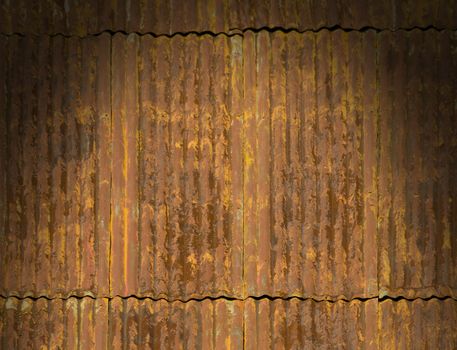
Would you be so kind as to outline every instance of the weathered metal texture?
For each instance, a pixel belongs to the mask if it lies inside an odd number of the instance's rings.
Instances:
[[[234,29],[259,28],[270,27],[295,28],[302,30],[338,26],[346,28],[362,29],[368,27],[387,29],[434,26],[439,28],[456,29],[457,1],[419,1],[415,0],[395,1],[385,0],[379,1],[343,0],[329,1],[276,0],[268,1],[249,0],[245,1],[233,0],[216,0],[210,1],[190,0],[186,1],[176,0],[117,1],[113,0],[93,1],[70,0],[62,1],[40,0],[3,1],[0,7],[0,32],[5,33],[42,34],[53,34],[57,33],[83,35],[90,33],[97,33],[105,30],[162,34],[171,34],[179,32],[199,32],[210,31],[215,33],[228,32]]]
[[[176,36],[172,38],[118,34],[111,37],[107,34],[83,39],[56,37],[27,38],[15,36],[1,38],[0,70],[5,77],[0,102],[3,113],[1,151],[2,171],[0,208],[5,239],[1,240],[0,290],[3,295],[132,295],[183,299],[210,296],[245,297],[249,295],[297,296],[335,299],[383,295],[415,297],[455,295],[457,283],[456,188],[456,34],[450,31],[349,32],[324,30],[317,33],[247,32],[242,36]]]
[[[244,279],[247,295],[297,295],[324,298],[385,296],[428,297],[432,295],[455,297],[457,288],[457,238],[456,231],[457,165],[456,68],[456,33],[414,30],[409,32],[359,32],[279,33],[245,33],[243,42],[244,96],[245,102],[243,123],[244,133]]]
[[[376,349],[378,332],[377,327],[377,300],[371,300],[363,302],[356,300],[349,302],[342,301],[332,302],[325,301],[319,302],[311,300],[302,301],[296,299],[271,301],[266,299],[256,301],[251,299],[245,302],[244,308],[245,322],[245,349],[335,349],[339,348],[356,349]]]
[[[375,150],[376,120],[374,102],[376,79],[375,33],[324,32],[320,33],[246,33],[244,37],[211,36],[161,37],[115,35],[113,39],[113,150],[111,285],[112,295],[135,295],[184,299],[201,296],[296,295],[329,298],[377,295]],[[361,53],[349,65],[349,47]]]
[[[242,115],[241,76],[241,37],[219,36],[195,36],[169,38],[118,34],[113,37],[113,84],[113,144],[111,286],[112,295],[148,295],[156,297],[181,298],[227,295],[242,296],[242,253],[243,247],[241,119]]]
[[[109,291],[108,277],[109,268],[110,166],[109,160],[110,124],[110,35],[104,35],[82,39],[44,36],[38,38],[14,36],[0,38],[0,64],[2,76],[0,108],[3,138],[1,142],[2,176],[1,187],[0,294],[5,295],[58,295],[81,294],[106,295]]]
[[[457,89],[457,37],[455,32],[435,32],[415,30],[409,33],[397,34],[380,33],[378,37],[379,67],[379,189],[379,258],[379,279],[380,295],[413,297],[444,296],[457,296],[457,117],[456,111]]]
[[[299,295],[319,298],[366,297],[377,295],[376,210],[376,99],[376,34],[372,32],[365,33],[336,31],[323,31],[317,34],[280,33],[246,33],[243,41],[244,85],[244,172],[245,282],[248,295]]]
[[[401,300],[388,300],[380,302],[378,311],[379,339],[379,349],[457,349],[457,301],[450,299],[440,300],[436,299],[426,300],[417,299],[413,301]]]
[[[104,298],[94,299],[87,297],[80,299],[75,298],[50,300],[42,299],[35,301],[27,298],[20,300],[13,297],[6,299],[0,299],[0,332],[2,349],[40,349],[44,348],[57,349],[182,349],[241,349],[243,345],[243,304],[239,301],[216,300],[192,301],[187,303],[145,300],[115,298],[111,300]]]
[[[76,298],[48,300],[42,298],[37,300],[26,299],[20,300],[13,297],[0,300],[0,325],[1,347],[5,349],[39,349],[46,347],[53,349],[148,349],[176,348],[201,349],[307,349],[335,348],[366,349],[454,349],[457,345],[457,301],[450,299],[443,300],[383,301],[379,303],[376,299],[365,301],[316,302],[311,300],[256,300],[238,301],[216,300],[191,301],[187,303],[117,298],[109,299]]]

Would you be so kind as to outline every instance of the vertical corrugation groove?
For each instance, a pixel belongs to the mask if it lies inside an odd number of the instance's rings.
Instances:
[[[253,174],[251,174],[253,157],[253,147],[248,140],[255,141],[252,129],[253,107],[255,103],[253,96],[251,96],[252,87],[256,85],[253,76],[255,69],[252,63],[252,50],[253,42],[251,33],[247,33],[248,35],[244,36],[243,41],[243,94],[243,125],[243,164],[244,168],[243,175],[243,215],[244,227],[243,231],[244,241],[244,256],[243,265],[249,264],[244,267],[243,292],[243,297],[250,293],[246,285],[246,280],[257,280],[255,274],[251,278],[251,266],[246,258],[250,257],[249,253],[252,249],[251,244],[251,236],[255,230],[255,226],[252,225],[253,208],[255,197],[255,190],[251,188]],[[248,192],[250,200],[246,200]]]
[[[329,222],[329,201],[330,197],[329,179],[330,171],[328,162],[329,162],[328,148],[329,144],[328,139],[329,128],[327,122],[330,106],[328,103],[329,88],[327,85],[330,79],[327,66],[329,56],[328,47],[329,33],[325,30],[321,36],[317,36],[317,82],[316,87],[317,109],[317,123],[318,127],[317,132],[317,162],[316,166],[318,177],[317,199],[319,203],[317,217],[317,243],[318,249],[316,250],[317,260],[317,273],[318,287],[317,294],[322,295],[324,291],[331,290],[328,285],[329,279],[328,243],[327,239],[329,234],[330,227]]]
[[[25,38],[20,41],[20,48],[23,53],[23,62],[34,62],[31,64],[24,64],[21,68],[19,81],[22,87],[19,91],[19,112],[18,131],[17,135],[18,139],[18,189],[19,203],[18,218],[19,226],[16,232],[20,232],[19,239],[20,251],[16,253],[20,256],[20,261],[25,261],[29,256],[33,262],[36,258],[37,226],[36,222],[37,218],[36,196],[37,192],[36,183],[36,167],[37,159],[35,158],[28,161],[26,154],[36,147],[36,138],[35,134],[37,125],[36,120],[36,115],[26,115],[33,103],[30,89],[34,85],[30,84],[26,84],[27,78],[31,76],[30,71],[36,61],[31,61],[32,51],[36,49],[29,38]],[[21,277],[21,287],[26,284],[27,280],[31,281],[31,290],[36,293],[36,273],[37,267],[30,264],[22,265],[19,274]]]
[[[109,114],[109,134],[110,136],[107,148],[109,148],[109,153],[110,157],[109,162],[109,166],[112,171],[113,167],[113,137],[112,139],[113,131],[113,93],[112,89],[113,83],[113,36],[110,36],[109,41],[109,101],[110,105]],[[107,295],[111,297],[113,295],[112,290],[112,250],[112,222],[113,218],[112,211],[112,183],[113,181],[112,176],[113,172],[110,170],[109,177],[109,224],[108,232],[109,236],[108,265],[108,273],[107,277],[108,281],[108,288]],[[111,306],[111,300],[107,300],[107,305],[107,341],[106,345],[111,344],[112,333]]]
[[[0,120],[1,139],[0,144],[0,162],[1,166],[0,175],[0,227],[2,231],[2,238],[0,241],[0,251],[2,254],[2,261],[6,250],[5,247],[8,236],[7,216],[8,212],[8,166],[8,141],[9,137],[8,132],[9,88],[9,62],[8,52],[10,52],[8,43],[8,39],[2,37],[0,40],[1,47],[7,50],[5,54],[0,56],[0,73],[4,80],[2,84],[0,84],[0,109],[3,113]],[[0,293],[3,293],[4,284],[4,280],[6,273],[6,268],[4,260],[0,267]],[[0,306],[2,310],[2,317],[3,315],[3,302],[1,302]]]

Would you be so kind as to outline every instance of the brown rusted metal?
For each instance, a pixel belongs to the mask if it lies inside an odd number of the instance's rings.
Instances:
[[[316,33],[248,32],[241,36],[178,36],[174,38],[116,34],[84,38],[38,37],[2,37],[2,68],[6,76],[2,104],[5,139],[2,148],[4,167],[2,210],[5,238],[1,243],[2,270],[0,287],[2,295],[64,296],[68,295],[121,296],[131,295],[188,299],[210,296],[298,296],[325,299],[384,296],[456,296],[455,184],[456,140],[455,96],[456,40],[453,31],[347,32],[337,30]]]
[[[0,325],[1,347],[7,349],[25,348],[106,349],[152,349],[171,348],[208,349],[262,349],[279,348],[283,349],[340,348],[394,349],[399,348],[424,349],[431,348],[454,349],[457,342],[457,301],[449,299],[444,300],[384,301],[380,303],[376,300],[360,301],[317,302],[310,300],[254,300],[238,301],[216,300],[191,301],[187,303],[117,298],[110,300],[106,299],[76,298],[48,300],[42,298],[36,300],[11,298],[0,299]]]
[[[457,57],[452,50],[456,47],[455,33],[449,32],[434,33],[416,30],[402,35],[380,33],[378,38],[379,62],[379,157],[379,235],[379,279],[380,295],[415,297],[435,295],[456,297],[457,285],[457,239],[455,221],[457,214],[456,200],[457,120],[455,112],[456,87]]]
[[[192,301],[185,303],[179,302],[169,303],[164,300],[160,301],[115,298],[111,300],[104,298],[93,299],[89,297],[48,300],[42,298],[35,301],[27,298],[22,300],[13,297],[0,300],[0,327],[1,347],[5,349],[39,349],[45,347],[54,349],[140,349],[182,348],[199,349],[241,349],[243,345],[243,303],[239,301],[216,300]]]
[[[238,72],[239,58],[232,51],[237,48],[231,42],[240,43],[240,38],[215,37],[177,37],[173,39],[117,35],[113,39],[113,158],[115,162],[113,176],[111,290],[113,295],[140,295],[176,297],[182,298],[223,295],[242,296],[242,192],[241,116],[231,113],[231,105],[239,109],[237,100],[234,104],[230,100],[240,88],[234,75]]]
[[[318,2],[195,1],[89,2],[32,2],[21,0],[0,5],[0,32],[28,35],[0,35],[0,170],[0,319],[1,348],[112,348],[253,348],[429,348],[452,349],[457,347],[457,185],[457,119],[456,115],[457,37],[453,30],[456,4],[381,1],[367,5]],[[350,28],[444,27],[448,30],[326,30],[334,25]],[[138,32],[79,36],[108,30]],[[30,35],[62,33],[71,35]],[[264,27],[284,29],[256,30]]]
[[[2,153],[7,164],[3,169],[2,198],[5,202],[2,208],[1,273],[0,294],[5,295],[55,296],[59,295],[86,294],[106,296],[109,292],[109,256],[110,180],[111,174],[109,158],[110,131],[110,35],[104,35],[82,39],[57,37],[2,37],[3,66],[5,70],[5,89],[1,110],[6,136],[3,142]]]
[[[337,297],[372,296],[377,294],[376,267],[376,232],[373,223],[376,213],[376,192],[374,178],[376,151],[374,142],[363,147],[362,130],[367,129],[368,137],[375,134],[376,116],[372,114],[364,118],[363,111],[375,106],[363,104],[363,84],[374,88],[376,84],[375,74],[362,75],[363,71],[375,67],[375,34],[371,33],[322,32],[318,34],[276,33],[245,34],[243,50],[245,68],[252,76],[245,84],[246,109],[245,114],[244,168],[245,252],[245,280],[248,295],[296,295],[322,297]],[[358,51],[358,56],[348,65],[349,48]],[[365,190],[370,191],[369,196],[364,196]]]
[[[446,2],[409,0],[405,1],[395,1],[385,0],[368,2],[360,0],[342,1],[313,1],[291,0],[282,1],[232,0],[201,1],[195,0],[183,1],[177,0],[116,1],[112,0],[94,1],[71,0],[61,1],[39,0],[4,1],[0,7],[0,32],[5,33],[84,35],[98,33],[104,30],[164,34],[211,31],[215,33],[228,32],[250,28],[294,28],[301,30],[337,27],[363,29],[367,27],[390,29],[434,26],[438,28],[456,29],[457,1],[451,0]]]

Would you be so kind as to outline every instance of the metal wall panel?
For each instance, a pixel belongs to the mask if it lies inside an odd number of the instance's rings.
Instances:
[[[140,300],[133,298],[124,299],[116,298],[110,300],[105,298],[93,299],[89,297],[47,300],[42,298],[35,301],[27,298],[22,300],[13,297],[0,300],[0,320],[1,349],[41,349],[47,347],[54,349],[152,349],[167,348],[178,349],[182,348],[195,349],[241,349],[243,345],[243,303],[238,301],[212,300],[169,303],[165,301]]]
[[[369,2],[358,0],[345,1],[275,0],[268,1],[248,0],[216,0],[210,1],[190,0],[186,1],[174,0],[118,1],[112,0],[88,1],[74,0],[60,1],[42,0],[38,1],[24,0],[3,1],[0,7],[0,33],[53,34],[57,33],[79,35],[98,33],[104,30],[162,34],[171,34],[179,32],[201,32],[210,31],[215,33],[228,32],[234,29],[242,30],[248,28],[294,28],[302,30],[339,26],[346,28],[362,29],[369,27],[384,29],[410,28],[415,26],[424,27],[434,26],[438,28],[456,29],[457,4],[456,0],[442,2],[409,0],[399,1],[382,0]]]
[[[329,299],[378,296],[378,284],[381,296],[454,296],[457,285],[456,199],[456,126],[455,107],[456,35],[451,31],[349,32],[325,30],[317,33],[250,32],[236,36],[217,35],[161,37],[115,34],[84,38],[44,37],[37,39],[15,36],[2,38],[1,68],[5,77],[1,102],[3,115],[1,206],[5,239],[1,241],[1,290],[3,295],[131,295],[187,299],[194,297],[216,296],[245,297],[249,295],[298,296]]]
[[[189,34],[172,36],[105,34],[82,38],[57,36],[0,36],[0,112],[0,322],[1,348],[180,348],[379,348],[457,348],[457,224],[457,116],[457,37],[455,31],[413,30],[392,32],[325,30],[315,32],[251,31],[234,35]],[[192,20],[174,13],[177,25],[188,25]],[[40,4],[29,7],[39,15]]]
[[[108,275],[109,264],[110,170],[109,153],[110,135],[110,35],[104,35],[82,39],[44,36],[38,38],[14,36],[1,38],[2,64],[5,79],[0,109],[2,114],[2,157],[3,161],[1,190],[2,194],[2,238],[0,242],[0,294],[5,295],[44,295],[48,296],[78,294],[105,295],[109,292]]]
[[[457,239],[456,228],[457,208],[456,204],[457,194],[457,118],[455,101],[457,97],[457,56],[455,52],[457,44],[455,32],[414,31],[402,34],[380,33],[378,41],[379,59],[379,111],[380,115],[379,132],[379,258],[379,279],[380,295],[413,297],[444,296],[456,296],[457,286]]]
[[[311,300],[302,301],[295,299],[288,300],[248,300],[245,304],[245,349],[329,349],[342,348],[357,349],[361,348],[372,349],[377,348],[377,300],[371,300],[364,302],[356,300],[349,302],[342,301],[334,302],[318,302]]]
[[[111,282],[113,295],[141,295],[185,298],[222,295],[296,295],[329,298],[377,295],[375,217],[376,212],[375,153],[376,117],[373,112],[376,61],[374,32],[364,34],[327,31],[319,34],[248,33],[244,36],[194,36],[155,39],[149,36],[117,35],[113,38],[113,168]],[[360,51],[360,61],[347,65],[350,46]],[[347,99],[353,101],[351,110]]]
[[[237,53],[241,42],[240,38],[197,36],[166,38],[114,35],[113,40],[113,163],[111,278],[112,295],[148,295],[156,297],[182,298],[224,295],[242,296],[242,182],[241,115],[233,112],[240,109],[240,88],[237,84],[241,58]]]
[[[331,298],[377,295],[376,242],[376,162],[376,115],[373,95],[376,87],[376,36],[374,32],[352,33],[323,31],[318,34],[276,33],[246,34],[243,43],[243,58],[245,73],[244,97],[246,102],[244,120],[244,173],[245,281],[248,295],[295,295]],[[358,53],[349,61],[350,50]]]
[[[375,299],[364,301],[317,302],[310,300],[259,300],[249,299],[245,301],[210,300],[182,302],[153,301],[149,299],[121,298],[106,299],[76,298],[48,300],[41,298],[37,300],[12,298],[0,298],[0,325],[1,347],[5,349],[25,348],[30,349],[40,349],[46,347],[53,349],[157,349],[161,348],[214,349],[308,349],[337,348],[391,349],[454,349],[457,345],[457,301],[450,299],[443,300],[385,301],[379,302]]]
[[[457,330],[456,326],[457,316],[457,301],[450,299],[441,300],[435,299],[425,300],[417,299],[413,301],[401,300],[387,300],[383,301],[379,304],[378,317],[378,324],[380,329],[378,345],[380,349],[455,349],[457,346]]]

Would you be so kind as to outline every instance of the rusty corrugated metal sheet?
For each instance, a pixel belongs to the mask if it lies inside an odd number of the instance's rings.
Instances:
[[[457,297],[457,119],[455,102],[457,98],[457,37],[455,32],[415,31],[405,34],[380,33],[378,40],[379,62],[379,211],[378,258],[380,295],[415,297],[435,295]]]
[[[94,299],[87,297],[80,299],[75,298],[50,300],[42,299],[35,301],[27,298],[20,300],[13,297],[6,299],[0,299],[0,331],[3,349],[40,349],[47,346],[52,349],[156,349],[163,348],[178,349],[183,347],[191,349],[241,349],[243,345],[243,305],[241,301],[211,300],[169,303],[163,300],[159,301],[115,298],[110,300],[105,298]]]
[[[356,300],[349,302],[342,301],[332,302],[318,302],[311,300],[302,301],[297,299],[269,301],[264,299],[259,301],[251,300],[246,301],[244,309],[245,319],[245,349],[320,349],[324,348],[333,349],[340,348],[357,349],[361,348],[374,349],[377,343],[377,300],[371,300],[363,302]]]
[[[1,65],[4,79],[1,104],[3,138],[1,151],[3,164],[1,188],[2,198],[2,238],[0,242],[0,294],[5,295],[45,295],[49,296],[78,294],[107,295],[109,291],[109,268],[110,170],[109,152],[110,136],[110,35],[103,35],[82,39],[44,36],[38,38],[14,36],[1,38]]]
[[[456,201],[456,141],[455,92],[456,34],[450,31],[349,32],[324,30],[317,33],[247,32],[242,36],[176,36],[172,38],[116,34],[83,38],[2,36],[1,68],[6,78],[1,101],[3,113],[2,174],[2,213],[5,237],[1,242],[1,295],[63,296],[68,295],[126,296],[130,295],[187,299],[211,296],[245,297],[249,295],[298,296],[330,299],[378,296],[378,284],[382,295],[417,297],[455,295],[457,283]]]
[[[243,58],[245,73],[244,96],[245,100],[244,171],[245,278],[248,295],[297,295],[329,298],[377,295],[376,223],[375,149],[376,121],[375,107],[376,65],[376,36],[373,32],[353,33],[323,31],[318,34],[276,33],[246,34],[243,43]],[[349,61],[351,51],[358,54]]]
[[[116,35],[113,39],[113,156],[115,162],[113,176],[112,295],[143,295],[187,298],[210,295],[296,295],[329,298],[377,295],[375,217],[376,198],[375,173],[376,164],[374,103],[376,58],[374,32],[365,34],[325,31],[321,33],[246,33],[245,37],[195,36],[164,38]],[[349,47],[360,51],[360,59],[347,66]],[[350,73],[358,78],[349,82]],[[346,105],[349,99],[353,110]]]
[[[228,32],[233,29],[259,28],[268,27],[296,28],[302,30],[336,26],[359,29],[369,27],[392,29],[418,26],[423,27],[434,26],[439,28],[456,29],[457,4],[456,0],[451,0],[446,2],[409,0],[405,1],[393,1],[387,0],[366,2],[361,0],[343,1],[318,1],[286,0],[259,1],[219,0],[209,1],[191,0],[187,1],[175,0],[119,1],[110,0],[94,1],[68,0],[64,1],[38,0],[3,1],[0,7],[0,33],[53,34],[58,33],[84,35],[90,33],[97,33],[105,30],[162,34],[170,34],[178,32]]]
[[[379,305],[378,315],[379,337],[379,349],[457,349],[457,301],[450,299],[440,300],[436,299],[426,300],[417,299],[413,301],[401,300],[396,301],[392,300],[382,301]]]
[[[245,277],[248,295],[290,295],[346,297],[378,295],[378,285],[381,295],[416,297],[457,295],[457,238],[455,234],[456,200],[457,120],[453,103],[456,99],[456,72],[456,33],[414,30],[410,32],[350,33],[324,31],[317,34],[256,34],[250,44],[250,33],[246,33],[243,42],[243,60],[245,75],[244,97],[246,102],[244,119],[245,137],[244,155]],[[377,216],[377,201],[381,212]]]
[[[241,37],[218,36],[162,38],[117,35],[113,36],[113,170],[112,214],[111,289],[113,295],[142,295],[175,297],[183,298],[221,295],[242,296],[242,252],[243,248],[242,205],[241,93],[240,78],[241,57],[238,52],[241,46]]]
[[[457,345],[457,301],[449,299],[444,300],[386,301],[379,302],[375,299],[366,301],[317,302],[310,300],[254,300],[238,301],[216,300],[191,301],[187,303],[117,298],[112,299],[70,298],[66,300],[26,299],[10,298],[0,300],[0,326],[1,344],[3,349],[32,348],[99,349],[185,348],[194,349],[300,349],[341,348],[394,349],[398,348],[413,349],[454,349]]]

